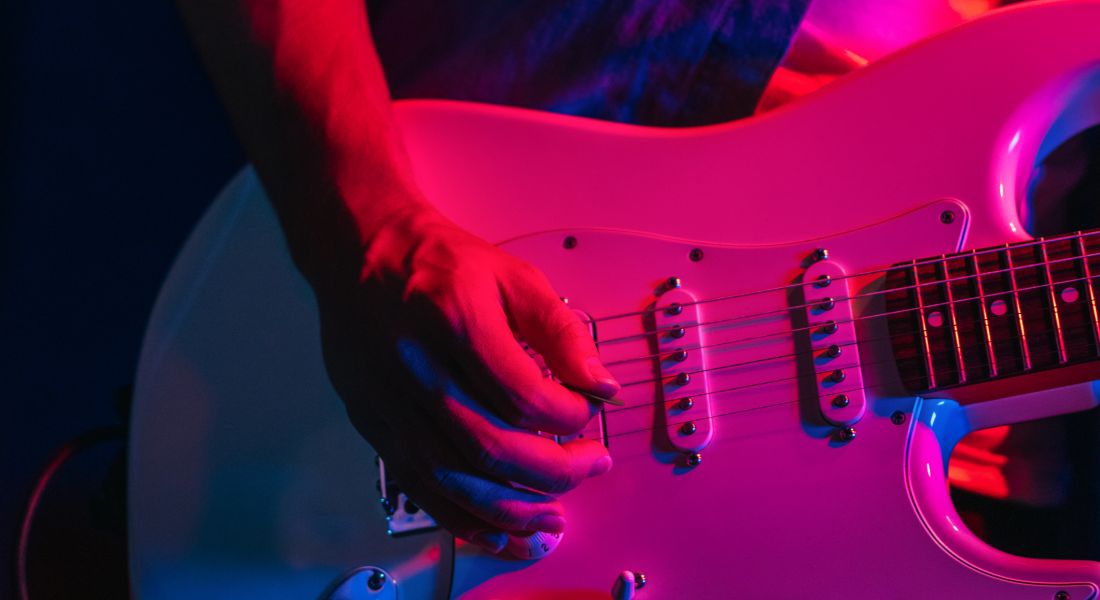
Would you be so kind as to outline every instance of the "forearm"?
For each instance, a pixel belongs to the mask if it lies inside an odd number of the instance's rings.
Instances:
[[[389,94],[370,34],[364,2],[357,0],[178,0],[180,10],[237,131],[278,212],[300,267],[307,271],[344,251],[336,246],[363,246],[380,222],[412,205],[422,204],[391,116]]]

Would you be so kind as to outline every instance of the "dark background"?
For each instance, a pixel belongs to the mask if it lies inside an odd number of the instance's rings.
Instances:
[[[213,197],[244,160],[170,2],[15,0],[0,7],[0,59],[3,71],[0,212],[0,334],[0,396],[4,410],[0,440],[0,598],[16,597],[13,565],[19,518],[34,476],[65,441],[91,428],[120,422],[115,409],[116,391],[132,383],[142,332],[160,284],[184,238]],[[121,597],[127,591],[123,537],[115,501],[119,485],[104,491],[103,481],[122,446],[115,443],[81,454],[63,468],[48,489],[34,530],[31,569],[33,597]]]

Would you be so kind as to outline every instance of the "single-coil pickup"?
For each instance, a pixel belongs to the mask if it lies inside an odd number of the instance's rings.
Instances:
[[[803,288],[811,348],[810,356],[815,371],[820,411],[826,421],[838,427],[848,427],[859,421],[865,412],[866,400],[860,364],[855,323],[847,278],[842,266],[830,260],[820,260],[806,270]]]
[[[712,438],[714,425],[712,418],[707,377],[706,345],[701,325],[703,321],[699,305],[690,293],[680,287],[665,291],[654,305],[655,347],[660,377],[667,435],[672,446],[681,452],[694,453],[704,448]]]

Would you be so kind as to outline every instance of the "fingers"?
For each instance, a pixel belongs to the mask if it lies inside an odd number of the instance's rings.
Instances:
[[[428,492],[416,484],[406,490],[412,499],[433,518],[437,524],[459,538],[477,545],[494,554],[500,553],[508,542],[508,533],[475,518],[441,495]]]
[[[392,439],[403,442],[383,456],[394,457],[396,474],[400,483],[434,518],[443,519],[442,525],[467,539],[488,528],[494,531],[515,532],[544,531],[550,533],[562,532],[565,526],[564,510],[557,499],[537,491],[517,487],[488,473],[480,472],[469,464],[432,423],[421,422],[408,413],[390,412],[385,417],[398,435]],[[434,505],[445,512],[431,512]]]
[[[611,467],[611,459],[602,444],[589,440],[580,440],[562,445],[527,429],[510,425],[461,386],[452,375],[446,374],[424,348],[411,339],[403,339],[398,342],[398,352],[410,375],[417,379],[421,388],[429,391],[420,401],[447,439],[453,442],[467,462],[479,472],[502,481],[510,481],[545,493],[560,493],[573,488],[586,478],[602,474]],[[391,420],[408,419],[406,414],[395,414]],[[535,375],[540,384],[552,383],[539,375]],[[521,360],[533,364],[522,352]],[[420,437],[425,437],[421,426]]]
[[[498,479],[511,481],[544,493],[562,493],[579,485],[584,479],[600,475],[608,471],[612,463],[606,448],[599,442],[592,440],[578,440],[560,444],[553,440],[509,425],[461,392],[457,390],[443,400],[445,410],[436,412],[447,417],[439,422],[467,461],[479,471]]]
[[[531,267],[525,267],[501,285],[503,299],[521,337],[543,356],[551,370],[561,380],[576,387],[602,397],[612,397],[620,390],[620,385],[600,361],[589,328],[562,302],[541,273]]]
[[[569,390],[544,376],[540,368],[516,340],[503,310],[498,304],[485,314],[480,315],[478,326],[468,328],[467,338],[475,361],[464,361],[472,383],[487,396],[507,422],[518,427],[558,434],[571,434],[581,430],[598,409],[580,394]],[[481,384],[486,380],[487,374],[505,394],[493,394]]]
[[[478,472],[467,463],[430,419],[394,404],[386,404],[377,411],[348,410],[358,430],[371,441],[404,491],[428,512],[439,524],[460,537],[496,551],[504,544],[499,534],[538,531],[553,533],[563,532],[565,526],[564,509],[555,498],[532,490],[519,488],[488,474]]]

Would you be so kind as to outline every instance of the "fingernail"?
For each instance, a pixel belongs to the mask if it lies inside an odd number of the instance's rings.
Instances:
[[[591,467],[587,477],[592,477],[601,475],[609,471],[613,464],[610,456],[603,456],[595,461]]]
[[[560,533],[564,531],[566,524],[564,517],[556,514],[551,514],[547,513],[536,517],[528,522],[526,529],[530,531],[539,531],[547,533]]]
[[[589,373],[599,386],[599,390],[593,390],[600,395],[608,397],[612,396],[620,390],[621,386],[604,366],[597,357],[590,357],[586,363]]]
[[[474,536],[472,542],[486,550],[494,554],[498,554],[502,551],[508,540],[507,534],[500,532],[485,531],[479,533]]]

